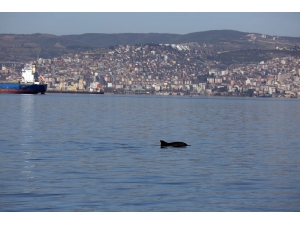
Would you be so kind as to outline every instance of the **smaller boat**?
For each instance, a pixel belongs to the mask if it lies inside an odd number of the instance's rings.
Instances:
[[[258,97],[272,97],[272,95],[268,93],[266,93],[258,95]]]

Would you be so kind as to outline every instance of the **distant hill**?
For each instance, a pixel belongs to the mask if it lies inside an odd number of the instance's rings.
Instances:
[[[59,56],[63,54],[91,50],[94,48],[105,48],[116,45],[126,45],[147,44],[151,43],[158,44],[177,44],[194,42],[199,44],[199,48],[205,48],[203,49],[225,51],[247,49],[275,49],[277,46],[282,47],[300,45],[300,37],[276,37],[253,33],[248,33],[231,30],[214,30],[210,31],[198,32],[183,35],[162,33],[128,33],[112,34],[92,33],[77,35],[65,35],[59,36],[48,34],[28,34],[24,35],[16,34],[0,34],[0,61],[24,61],[34,59],[38,56],[44,58],[50,58]]]

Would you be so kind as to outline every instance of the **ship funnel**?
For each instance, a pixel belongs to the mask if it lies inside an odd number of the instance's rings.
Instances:
[[[32,73],[35,74],[36,70],[36,65],[34,63],[32,66]]]

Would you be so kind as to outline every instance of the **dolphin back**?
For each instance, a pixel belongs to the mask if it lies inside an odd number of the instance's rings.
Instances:
[[[180,147],[191,146],[186,144],[187,143],[181,142],[173,142],[169,143],[162,140],[160,140],[161,144],[161,147],[171,146],[174,147]]]

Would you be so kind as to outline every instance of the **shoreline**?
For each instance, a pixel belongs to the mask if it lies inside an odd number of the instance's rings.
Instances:
[[[194,97],[204,96],[209,97],[235,97],[240,98],[238,97],[244,98],[242,97],[255,98],[282,98],[286,99],[293,98],[297,98],[299,97],[293,96],[294,97],[288,96],[241,96],[243,95],[238,96],[234,95],[235,96],[225,95],[183,95],[165,94],[158,94],[140,93],[123,93],[105,92],[104,91],[98,92],[80,91],[61,91],[51,90],[47,90],[46,93],[52,93],[71,94],[97,94],[116,95],[145,95],[164,96],[175,96]]]
[[[59,93],[66,94],[64,93],[75,94],[104,94],[104,93],[103,91],[97,92],[81,91],[61,91],[51,90],[47,90],[46,94],[47,93]]]

